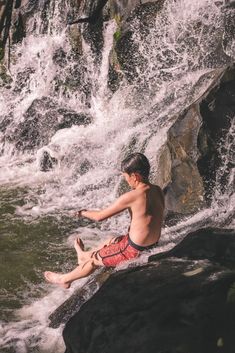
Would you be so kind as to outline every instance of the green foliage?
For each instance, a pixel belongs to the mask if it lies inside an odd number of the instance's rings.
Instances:
[[[1,61],[4,57],[4,48],[0,46],[0,59]]]
[[[118,41],[120,39],[121,35],[121,31],[120,27],[121,23],[121,16],[119,14],[115,14],[114,17],[115,20],[117,24],[117,29],[115,33],[114,32],[114,37],[115,41]]]
[[[115,41],[118,41],[120,39],[121,35],[121,30],[119,29],[114,33],[114,37]]]

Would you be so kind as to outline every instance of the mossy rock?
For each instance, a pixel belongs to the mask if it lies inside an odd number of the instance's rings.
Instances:
[[[2,63],[0,63],[0,87],[4,87],[5,86],[6,88],[10,88],[10,85],[13,80],[9,74],[8,75],[7,70],[4,64]]]

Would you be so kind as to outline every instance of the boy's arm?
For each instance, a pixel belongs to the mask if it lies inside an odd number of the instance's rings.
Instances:
[[[114,215],[119,213],[124,210],[130,207],[133,200],[134,200],[134,196],[132,191],[121,196],[112,204],[108,207],[102,210],[82,210],[78,212],[78,215],[84,217],[97,221],[101,221],[106,219]]]

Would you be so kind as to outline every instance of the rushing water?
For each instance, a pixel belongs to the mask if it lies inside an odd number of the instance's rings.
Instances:
[[[136,64],[137,78],[130,84],[123,79],[119,89],[112,94],[107,85],[109,59],[113,43],[113,35],[118,26],[113,19],[104,24],[103,33],[104,43],[100,62],[87,41],[82,40],[83,55],[79,56],[83,85],[76,86],[77,59],[73,57],[68,29],[64,22],[70,7],[62,0],[49,3],[47,28],[39,13],[28,21],[27,36],[20,45],[14,46],[11,73],[12,80],[11,88],[3,88],[0,98],[1,110],[0,124],[7,115],[11,121],[0,137],[0,219],[0,277],[1,281],[0,296],[1,307],[0,330],[0,352],[36,352],[62,352],[61,327],[56,330],[49,328],[48,315],[84,282],[75,283],[67,292],[44,283],[42,273],[44,269],[63,271],[71,269],[76,261],[75,253],[72,249],[74,233],[79,232],[89,247],[95,245],[107,235],[125,232],[128,225],[128,215],[124,214],[97,225],[89,221],[77,222],[68,214],[70,210],[81,208],[100,208],[112,202],[117,195],[121,181],[119,166],[121,159],[130,151],[143,151],[153,164],[159,150],[166,140],[166,133],[181,111],[199,99],[232,60],[229,55],[234,55],[234,43],[224,48],[222,54],[218,48],[218,39],[224,36],[225,15],[221,3],[207,0],[191,1],[183,0],[166,2],[149,33],[145,34],[138,30],[138,20],[132,25],[136,28],[134,40],[147,65],[143,66]],[[160,251],[171,248],[188,232],[207,225],[230,226],[234,209],[234,170],[229,170],[233,152],[234,127],[233,123],[221,149],[223,164],[218,172],[212,207],[201,211],[175,225],[164,229]],[[43,97],[50,97],[55,112],[55,106],[91,116],[93,122],[86,126],[74,126],[53,132],[49,121],[40,126],[42,135],[47,137],[47,143],[40,142],[38,147],[28,148],[24,145],[17,149],[16,141],[4,137],[13,135],[24,119],[24,115],[35,100],[40,100],[36,110],[43,116],[47,114],[49,109],[42,101]],[[39,165],[43,150],[58,159],[57,167],[47,173],[40,171]],[[53,58],[62,49],[64,54],[62,65]],[[81,169],[81,165],[86,165],[85,171]],[[221,187],[221,179],[226,186]]]

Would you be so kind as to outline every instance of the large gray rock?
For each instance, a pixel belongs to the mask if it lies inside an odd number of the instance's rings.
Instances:
[[[166,198],[166,207],[168,214],[189,214],[201,208],[204,203],[204,189],[203,180],[198,170],[197,163],[199,155],[197,144],[198,132],[202,123],[201,118],[197,104],[194,104],[181,114],[169,130],[167,134],[168,137],[166,142],[160,149],[158,153],[158,157],[156,162],[159,167],[154,169],[154,172],[152,178],[153,183],[157,184],[165,190]]]
[[[233,353],[235,344],[234,332],[235,328],[234,318],[235,312],[235,275],[234,271],[235,257],[235,233],[209,229],[199,231],[190,235],[173,250],[166,254],[153,257],[148,265],[117,272],[112,275],[101,288],[80,310],[67,324],[64,331],[64,338],[66,346],[66,353],[119,353],[123,351],[130,353],[199,353]]]

